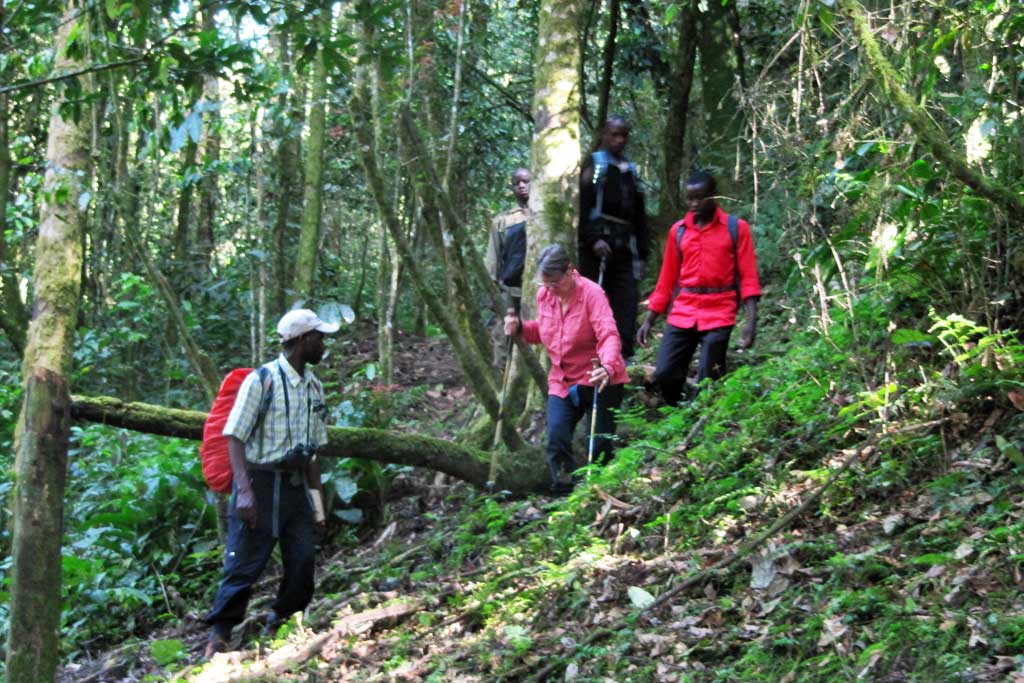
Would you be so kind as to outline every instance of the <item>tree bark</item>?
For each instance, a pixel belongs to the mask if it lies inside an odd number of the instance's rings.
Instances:
[[[736,164],[737,142],[743,128],[742,113],[738,96],[740,59],[736,49],[736,42],[733,37],[728,8],[720,2],[708,2],[706,10],[700,13],[698,35],[701,65],[701,89],[703,97],[703,114],[705,137],[700,153],[701,165],[715,169],[719,189],[724,194],[731,193],[735,183],[740,181],[737,172],[743,167]]]
[[[302,224],[295,270],[294,290],[299,297],[307,298],[311,296],[316,272],[323,198],[322,176],[324,163],[325,119],[327,92],[326,43],[330,36],[332,16],[326,3],[319,3],[318,16],[316,22],[319,43],[312,73],[311,101],[305,163]]]
[[[668,109],[662,134],[664,163],[662,183],[659,200],[659,212],[663,223],[673,222],[683,215],[680,187],[683,164],[686,157],[685,145],[690,95],[693,81],[697,42],[696,9],[694,0],[690,0],[678,10],[676,19],[678,41],[673,52],[668,83]]]
[[[62,98],[57,97],[51,112],[47,149],[47,163],[34,270],[34,312],[27,335],[22,370],[24,386],[23,402],[15,434],[15,483],[10,610],[6,675],[11,683],[38,683],[54,679],[59,656],[58,632],[61,606],[61,553],[63,506],[70,423],[68,419],[68,376],[80,297],[85,213],[79,196],[88,185],[85,179],[88,168],[88,134],[84,117],[77,122],[60,117]],[[68,71],[82,65],[66,53],[70,33],[77,27],[78,2],[69,0],[56,39],[56,71]]]
[[[851,22],[869,68],[887,96],[908,121],[915,134],[937,160],[943,163],[955,177],[983,197],[991,201],[1019,219],[1024,217],[1024,199],[1011,189],[1012,183],[998,182],[987,178],[969,165],[962,154],[957,153],[948,143],[949,136],[930,118],[924,108],[915,102],[903,85],[903,80],[883,54],[880,46],[875,39],[863,8],[856,0],[839,0],[839,6]]]
[[[24,351],[26,329],[28,325],[28,313],[20,295],[16,266],[17,262],[13,249],[6,243],[5,232],[7,227],[6,218],[6,209],[10,194],[11,174],[11,160],[9,146],[9,131],[7,95],[0,93],[0,296],[0,327],[6,335],[15,351],[20,354]]]
[[[290,78],[293,94],[284,91],[278,101],[283,112],[274,128],[274,138],[279,140],[274,166],[276,171],[276,218],[271,232],[270,253],[272,277],[271,296],[271,317],[281,317],[288,309],[288,265],[289,241],[288,236],[293,208],[293,200],[301,173],[301,145],[299,131],[304,99],[304,88],[298,75],[292,68],[288,34],[279,31],[276,35],[278,47],[278,60],[281,66],[281,77],[286,83]]]
[[[337,457],[360,458],[380,462],[428,468],[450,475],[480,488],[486,488],[491,455],[456,443],[424,436],[403,434],[376,429],[328,427],[329,443],[317,451],[321,457]],[[74,418],[156,435],[200,440],[206,416],[204,412],[175,409],[144,403],[127,403],[113,397],[95,397],[73,396],[70,411]],[[522,451],[501,460],[497,482],[498,488],[519,495],[541,490],[548,484],[549,475],[542,453],[536,449]]]
[[[543,247],[556,242],[561,243],[574,255],[576,244],[576,180],[578,176],[580,152],[580,118],[578,77],[580,61],[579,24],[582,9],[581,0],[543,0],[539,13],[537,49],[534,70],[535,85],[533,107],[535,128],[531,147],[532,159],[532,189],[529,202],[536,219],[529,232],[526,266],[523,278],[524,288],[523,303],[527,314],[531,315],[537,289],[535,282],[535,262]]]
[[[220,160],[221,134],[221,119],[219,111],[215,109],[209,109],[206,113],[205,137],[201,177],[199,183],[199,204],[197,234],[197,246],[194,258],[194,267],[197,280],[209,274],[215,243],[214,229],[218,202],[218,171],[217,166]],[[203,91],[204,101],[209,105],[219,104],[219,85],[216,73],[203,75]],[[204,31],[217,31],[215,16],[219,3],[213,0],[201,10],[203,16],[202,23]]]
[[[600,145],[600,133],[608,116],[610,94],[613,86],[614,64],[617,45],[616,41],[619,25],[619,0],[609,0],[609,26],[603,50],[603,62],[602,77],[599,89],[599,95],[595,134],[595,149]]]
[[[190,178],[194,173],[196,168],[198,149],[198,144],[189,137],[184,147],[181,175],[183,182],[177,204],[176,223],[173,247],[173,256],[176,266],[172,272],[180,291],[184,289],[185,282],[178,282],[177,277],[183,277],[191,270],[192,251],[191,246],[191,216],[193,209],[194,182]]]

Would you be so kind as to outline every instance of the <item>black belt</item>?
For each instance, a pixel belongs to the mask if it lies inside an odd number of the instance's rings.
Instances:
[[[681,287],[679,291],[694,294],[714,294],[735,291],[735,287],[731,286],[726,287]]]

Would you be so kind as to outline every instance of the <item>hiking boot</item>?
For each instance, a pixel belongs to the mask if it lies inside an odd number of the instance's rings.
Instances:
[[[564,482],[561,481],[553,483],[550,487],[550,493],[554,496],[565,496],[570,494],[574,490],[575,484],[572,482]]]
[[[277,632],[280,628],[287,620],[280,617],[275,611],[271,610],[266,613],[262,619],[263,623],[260,634],[265,637],[274,638]]]
[[[217,654],[226,652],[230,650],[230,643],[227,637],[213,629],[210,633],[204,655],[204,659],[209,660]]]

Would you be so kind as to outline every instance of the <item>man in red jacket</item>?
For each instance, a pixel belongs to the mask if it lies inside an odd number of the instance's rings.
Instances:
[[[708,377],[716,379],[724,373],[727,347],[739,306],[744,309],[745,324],[742,331],[741,348],[751,348],[756,336],[757,302],[761,292],[758,277],[753,239],[748,222],[726,214],[716,203],[717,186],[714,178],[707,171],[699,171],[688,178],[686,183],[687,215],[670,229],[656,291],[650,296],[647,316],[637,333],[637,341],[642,347],[647,345],[652,324],[660,314],[668,312],[665,334],[658,354],[655,377],[666,403],[675,406],[682,394],[689,365],[695,351],[699,347],[698,383]]]

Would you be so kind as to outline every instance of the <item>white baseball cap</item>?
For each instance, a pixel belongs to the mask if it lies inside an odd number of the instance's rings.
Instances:
[[[282,317],[277,326],[277,330],[281,343],[293,339],[315,330],[327,334],[332,334],[338,331],[340,323],[329,324],[323,321],[310,309],[295,309],[287,313]]]

